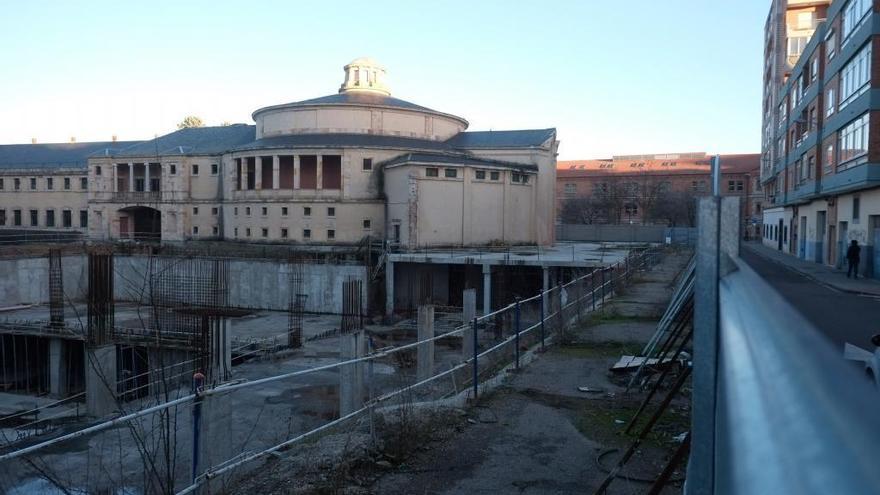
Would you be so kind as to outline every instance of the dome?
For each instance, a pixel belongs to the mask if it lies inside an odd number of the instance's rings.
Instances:
[[[358,57],[347,64],[344,68],[348,68],[350,66],[363,66],[376,67],[384,69],[377,61],[370,57]]]
[[[387,96],[391,94],[389,89],[385,84],[385,68],[373,59],[369,57],[359,57],[348,64],[344,66],[345,77],[344,81],[339,90],[340,93],[353,92],[364,92],[375,93]]]

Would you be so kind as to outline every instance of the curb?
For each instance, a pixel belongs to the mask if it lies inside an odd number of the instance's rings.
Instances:
[[[880,297],[880,294],[852,289],[842,287],[822,280],[807,272],[802,271],[795,267],[769,256],[767,256],[758,250],[744,244],[742,247],[749,250],[753,254],[773,263],[781,266],[827,288],[851,294],[870,297]]]

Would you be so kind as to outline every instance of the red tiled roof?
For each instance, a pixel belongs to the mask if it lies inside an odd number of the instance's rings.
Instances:
[[[581,177],[601,175],[628,175],[652,173],[665,174],[703,174],[709,172],[711,156],[700,157],[647,159],[635,157],[618,157],[610,159],[557,161],[557,177]],[[760,154],[733,154],[720,156],[723,173],[729,174],[757,172],[759,168]]]

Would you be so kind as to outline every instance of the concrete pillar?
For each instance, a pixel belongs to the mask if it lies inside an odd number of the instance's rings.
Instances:
[[[467,326],[465,331],[462,334],[462,362],[473,357],[473,334],[472,323],[477,314],[476,311],[476,289],[467,289],[463,291],[463,323]]]
[[[219,465],[229,459],[235,454],[232,450],[233,443],[229,439],[232,428],[232,419],[231,406],[232,398],[229,393],[219,393],[202,398],[199,404],[199,462],[196,471],[200,474],[212,467]],[[209,478],[202,486],[198,493],[222,493],[229,483],[232,472],[228,472],[223,475]],[[190,435],[193,430],[192,422],[184,435]],[[190,423],[194,420],[193,414],[190,414]]]
[[[220,319],[211,322],[211,362],[212,369],[207,371],[207,375],[209,383],[221,383],[227,381],[231,372],[231,336],[229,320],[225,319]]]
[[[385,281],[386,289],[385,314],[387,318],[391,318],[393,316],[394,306],[394,299],[395,295],[394,290],[394,286],[395,274],[394,269],[395,265],[391,260],[386,257],[385,266]]]
[[[130,162],[128,163],[129,171],[129,192],[134,192],[135,188],[134,187],[134,164]]]
[[[68,363],[64,339],[52,338],[49,341],[49,384],[50,394],[55,397],[62,398],[66,396],[68,392],[67,386],[68,382],[67,368]]]
[[[322,154],[317,156],[316,177],[316,189],[321,191],[322,187],[322,178],[323,158]]]
[[[90,416],[102,417],[117,411],[116,400],[117,366],[116,346],[113,344],[98,347],[86,348],[85,364],[86,392],[87,411]]]
[[[144,163],[144,167],[145,171],[144,173],[145,179],[145,185],[144,187],[146,192],[150,192],[151,190],[150,179],[150,168],[149,163]]]
[[[111,189],[114,193],[118,192],[118,166],[117,164],[113,164],[112,169],[112,189]]]
[[[239,159],[238,169],[240,179],[239,184],[239,190],[247,190],[247,171],[246,158],[243,157]]]
[[[483,314],[485,315],[491,313],[491,265],[487,264],[482,264],[483,282]]]
[[[434,341],[419,344],[417,348],[417,381],[420,382],[429,378],[433,375],[434,365]],[[434,305],[423,305],[418,307],[417,324],[417,337],[419,341],[425,340],[434,337]]]
[[[259,155],[254,157],[255,169],[255,190],[262,190],[262,159]]]
[[[363,363],[340,365],[340,383],[339,387],[340,409],[340,416],[344,416],[361,408],[363,404],[364,391],[363,386]],[[363,331],[359,330],[348,334],[341,334],[340,339],[340,360],[345,361],[365,355],[366,339]]]
[[[273,155],[273,163],[272,167],[273,180],[272,189],[276,190],[279,189],[280,175],[280,159],[278,155]]]
[[[300,170],[300,156],[295,154],[293,158],[294,174],[294,189],[300,189],[300,179],[301,175]]]

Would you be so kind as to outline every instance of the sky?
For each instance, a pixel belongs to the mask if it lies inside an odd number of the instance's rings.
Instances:
[[[79,141],[147,139],[173,131],[185,115],[198,115],[210,126],[226,122],[254,124],[250,114],[257,108],[336,93],[343,78],[343,65],[360,56],[370,56],[386,66],[392,96],[468,119],[472,131],[555,127],[558,131],[560,160],[599,158],[613,155],[681,152],[740,153],[759,152],[763,28],[770,0],[491,1],[487,0],[443,1],[160,1],[139,2],[0,0],[0,117],[0,143],[67,142],[73,135]]]

